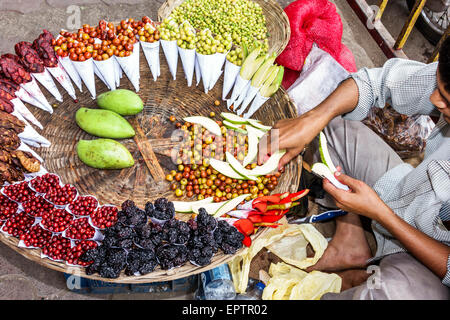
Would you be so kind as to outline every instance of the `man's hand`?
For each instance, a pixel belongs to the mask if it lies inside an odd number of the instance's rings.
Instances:
[[[372,188],[362,181],[350,177],[340,172],[340,168],[338,166],[338,171],[336,171],[335,176],[340,182],[346,185],[350,188],[350,191],[346,191],[336,188],[329,180],[325,179],[323,181],[323,189],[332,196],[336,202],[336,205],[343,210],[365,216],[376,221],[380,221],[380,217],[379,214],[381,211],[386,212],[386,210],[381,210],[387,208],[387,206]]]

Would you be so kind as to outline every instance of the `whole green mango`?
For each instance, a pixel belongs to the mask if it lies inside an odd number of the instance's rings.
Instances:
[[[121,169],[133,166],[134,164],[134,160],[131,154],[126,147],[125,147],[120,143],[111,139],[97,139],[95,140],[80,140],[77,145],[77,152],[78,156],[82,162],[91,167],[99,169]]]
[[[100,109],[96,109],[80,108],[75,114],[76,122],[79,127],[88,133],[98,137],[117,139],[130,138],[135,135],[135,131],[128,121],[120,115],[112,111]]]
[[[97,102],[98,107],[104,109],[113,111],[121,115],[127,116],[131,115],[135,115],[143,110],[143,102],[141,98],[134,92],[130,90],[124,89],[119,89],[107,92],[98,95]]]

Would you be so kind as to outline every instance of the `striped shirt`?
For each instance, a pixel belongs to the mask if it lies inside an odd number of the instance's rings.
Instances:
[[[450,126],[430,101],[430,96],[437,87],[436,73],[437,69],[437,63],[425,64],[415,61],[395,58],[387,61],[383,67],[370,69],[364,68],[351,75],[359,88],[359,99],[357,107],[351,112],[342,117],[349,120],[362,120],[367,117],[369,110],[373,107],[384,108],[386,104],[391,105],[397,112],[407,115],[414,115],[418,114],[440,116],[438,122],[428,138],[424,154],[424,160],[415,168],[406,163],[401,164],[388,171],[375,183],[374,188],[380,197],[398,216],[417,229],[438,241],[450,246],[450,231],[446,229],[442,222],[450,220]],[[377,252],[372,260],[376,260],[390,254],[407,251],[402,244],[377,222],[373,221],[372,226],[377,242]],[[442,283],[450,287],[450,255],[447,261],[447,272]]]

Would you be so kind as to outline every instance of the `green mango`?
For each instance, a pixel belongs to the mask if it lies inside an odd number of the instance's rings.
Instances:
[[[80,108],[75,114],[76,122],[79,127],[88,133],[98,137],[115,139],[130,138],[135,135],[135,131],[128,121],[120,115],[112,111],[99,109]]]
[[[135,115],[143,110],[143,102],[141,98],[134,92],[130,90],[124,89],[119,89],[111,91],[100,94],[97,98],[97,103],[98,107],[104,109],[113,111],[119,114],[124,116]]]
[[[121,169],[134,166],[134,160],[131,154],[126,147],[125,147],[120,143],[111,139],[97,139],[95,140],[80,140],[77,145],[77,152],[78,156],[82,162],[91,167],[99,169]]]

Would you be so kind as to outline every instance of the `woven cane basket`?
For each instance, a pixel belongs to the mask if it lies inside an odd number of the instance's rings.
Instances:
[[[138,134],[132,139],[119,140],[132,154],[136,164],[132,167],[120,170],[98,170],[84,165],[79,159],[76,153],[76,145],[79,140],[95,138],[80,129],[75,122],[75,112],[81,107],[96,108],[96,102],[91,97],[87,88],[83,85],[83,92],[76,91],[78,103],[74,102],[61,86],[57,83],[64,100],[61,104],[47,92],[44,87],[40,86],[50,104],[56,106],[52,115],[30,105],[28,107],[45,128],[40,133],[53,143],[49,148],[34,149],[44,160],[43,165],[48,171],[59,175],[63,184],[73,184],[81,195],[94,195],[101,205],[108,204],[120,206],[123,201],[131,199],[142,209],[147,201],[153,201],[160,197],[165,197],[175,201],[174,193],[169,190],[169,183],[150,170],[159,166],[165,174],[176,167],[171,158],[171,149],[174,144],[171,140],[171,134],[175,127],[169,120],[170,114],[179,119],[192,114],[208,116],[212,110],[218,115],[226,109],[225,103],[215,107],[214,100],[221,100],[223,77],[221,77],[212,90],[205,94],[202,85],[195,86],[195,76],[192,86],[188,88],[180,60],[178,64],[176,80],[172,78],[162,50],[160,50],[161,75],[155,82],[143,53],[140,51],[140,89],[138,93],[144,102],[144,109],[140,114],[127,118]],[[96,274],[87,276],[82,267],[74,267],[45,258],[41,258],[41,249],[18,248],[18,239],[0,233],[0,241],[30,260],[51,269],[92,279],[116,283],[147,283],[172,280],[185,277],[205,271],[231,260],[235,255],[226,255],[219,251],[213,258],[211,264],[201,267],[189,263],[171,270],[161,270],[159,266],[151,273],[140,276],[127,276],[122,273],[120,277],[115,279],[105,279]],[[282,88],[254,114],[253,118],[261,120],[265,125],[272,125],[278,120],[296,116],[296,109],[284,90]],[[298,157],[287,165],[274,192],[295,192],[299,184],[301,171],[301,157]],[[96,78],[97,96],[108,90],[101,80]],[[120,88],[135,90],[125,75],[121,80]],[[265,233],[263,228],[251,237],[255,239]],[[187,220],[190,216],[186,214],[177,214],[177,218]],[[271,29],[277,29],[274,20],[268,19]],[[155,158],[148,158],[148,148],[150,147]],[[165,3],[159,12],[166,11],[169,5]],[[278,50],[282,50],[283,45],[278,41]],[[266,2],[260,1],[272,7],[271,1]],[[283,30],[278,35],[288,35]]]

